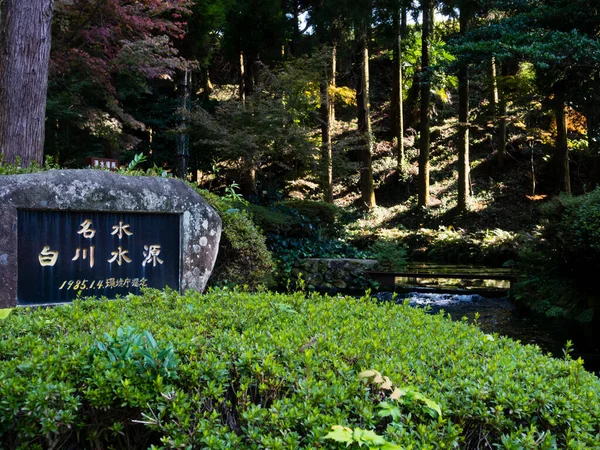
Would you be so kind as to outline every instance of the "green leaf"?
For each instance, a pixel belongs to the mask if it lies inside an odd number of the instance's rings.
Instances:
[[[404,449],[400,446],[399,445],[387,442],[380,446],[379,448],[382,450],[402,450]]]
[[[393,421],[398,421],[401,417],[401,413],[399,408],[391,405],[386,402],[382,402],[378,404],[379,411],[377,416],[383,417],[387,417],[391,416]]]
[[[157,346],[157,342],[149,331],[144,331],[143,333],[147,343],[152,347],[150,348],[156,348]]]
[[[325,437],[325,439],[331,439],[338,442],[346,442],[349,446],[353,441],[353,434],[352,429],[337,425],[332,427],[332,431],[328,433]]]
[[[12,308],[8,308],[6,309],[0,309],[0,320],[3,320],[7,318],[12,310]]]
[[[365,443],[372,445],[380,446],[386,443],[385,439],[381,436],[370,430],[364,430],[359,428],[355,428],[353,435],[354,441],[360,444]]]
[[[418,400],[424,403],[430,409],[436,412],[438,416],[438,417],[442,418],[442,413],[441,408],[437,403],[426,397],[422,394],[416,391],[409,391],[413,399]]]

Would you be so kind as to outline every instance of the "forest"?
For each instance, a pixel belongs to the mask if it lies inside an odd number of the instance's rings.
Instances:
[[[56,0],[52,20],[44,152],[63,167],[82,167],[85,156],[102,155],[128,161],[137,153],[147,154],[149,162],[201,183],[216,176],[214,186],[237,182],[246,198],[265,191],[288,194],[300,180],[315,185],[306,195],[329,202],[340,198],[343,184],[361,193],[358,207],[373,208],[377,203],[375,191],[392,178],[400,192],[415,181],[419,206],[435,206],[439,196],[431,191],[431,177],[442,170],[436,160],[442,151],[456,155],[448,169],[457,173],[456,206],[465,211],[480,192],[470,173],[484,161],[502,176],[511,166],[532,155],[530,195],[590,191],[597,184],[598,122],[594,111],[598,79],[598,21],[588,2],[476,1],[438,2],[372,1],[161,1]],[[14,162],[14,155],[6,154],[6,162]],[[32,160],[43,162],[39,152]]]
[[[600,263],[600,0],[0,0],[0,190],[32,175],[135,178],[141,183],[169,182],[199,195],[218,212],[222,225],[218,253],[206,291],[140,288],[113,299],[74,292],[90,280],[70,281],[74,300],[64,305],[0,308],[0,449],[118,448],[307,449],[598,449],[600,440],[600,301],[595,281]],[[462,304],[417,302],[409,294],[388,292],[364,271],[341,280],[308,274],[298,263],[309,260],[374,262],[376,271],[396,273],[421,264],[511,274],[510,297],[486,299],[470,293]],[[0,238],[1,276],[14,255],[4,247],[16,232],[9,219]],[[116,161],[115,173],[53,170],[91,168],[90,157]],[[505,325],[527,328],[529,335],[501,331]],[[143,257],[158,257],[161,245],[153,242]],[[95,232],[88,218],[76,234]],[[47,245],[38,256],[58,257]],[[119,246],[112,259],[128,254]],[[130,226],[121,221],[113,234]]]
[[[175,0],[169,1],[61,0],[46,2],[44,54],[48,61],[47,76],[39,75],[45,91],[28,99],[28,108],[15,108],[11,97],[19,85],[1,70],[0,145],[6,164],[50,161],[64,168],[85,167],[90,156],[118,159],[122,167],[129,165],[179,177],[230,200],[248,212],[267,237],[267,244],[287,276],[285,260],[297,256],[353,256],[384,240],[388,252],[408,252],[408,258],[466,263],[519,264],[531,272],[566,275],[566,282],[585,292],[559,306],[590,303],[580,268],[596,267],[597,217],[586,205],[598,198],[600,126],[595,107],[599,81],[599,16],[590,3],[578,1],[512,1],[300,0]],[[15,110],[42,110],[43,124],[37,133],[10,133],[8,124],[17,123]],[[302,230],[285,232],[279,222],[299,218]],[[16,15],[15,2],[5,2],[1,18]],[[19,33],[14,21],[2,21],[3,33]],[[305,232],[321,228],[325,221],[335,222],[335,232]]]
[[[48,59],[48,72],[39,71],[40,92],[17,107],[13,101],[20,81],[7,75],[9,64],[0,64],[0,145],[4,165],[51,164],[66,168],[83,168],[91,156],[117,159],[122,166],[180,178],[222,197],[259,227],[268,247],[254,267],[278,266],[279,285],[291,275],[291,261],[300,257],[391,255],[391,259],[518,266],[529,276],[521,287],[533,306],[547,313],[590,319],[597,305],[589,275],[597,267],[600,124],[596,110],[600,63],[598,5],[580,1],[519,1],[295,0],[142,0],[59,0],[45,3],[45,27],[38,54]],[[43,119],[35,134],[9,131],[19,112],[36,109]],[[9,35],[21,32],[17,20],[0,22],[1,47],[9,48]],[[18,17],[16,2],[6,1],[0,17]],[[230,270],[229,281],[249,282]]]

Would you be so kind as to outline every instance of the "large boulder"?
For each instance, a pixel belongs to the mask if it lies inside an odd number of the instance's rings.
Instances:
[[[217,256],[221,231],[221,219],[199,194],[180,180],[168,178],[126,176],[100,170],[57,170],[23,175],[0,176],[0,308],[21,305],[65,303],[80,295],[113,297],[131,292],[137,293],[143,286],[163,288],[167,286],[180,291],[191,289],[203,292]]]

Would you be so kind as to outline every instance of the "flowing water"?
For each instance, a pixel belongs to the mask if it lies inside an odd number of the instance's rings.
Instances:
[[[512,302],[507,297],[495,298],[488,298],[473,294],[424,293],[410,292],[406,294],[398,294],[394,301],[400,303],[407,299],[414,307],[429,307],[430,313],[437,313],[442,309],[451,315],[454,320],[459,320],[463,317],[467,317],[470,323],[475,323],[476,312],[480,315],[477,320],[478,326],[486,333],[494,332],[520,341],[524,344],[534,344],[556,357],[562,357],[567,340],[572,340],[574,348],[571,355],[574,359],[581,357],[584,361],[584,366],[587,370],[600,376],[600,329],[597,325],[585,324],[558,318],[550,319],[522,313],[516,310]],[[383,292],[376,295],[380,300],[391,300],[393,294]]]

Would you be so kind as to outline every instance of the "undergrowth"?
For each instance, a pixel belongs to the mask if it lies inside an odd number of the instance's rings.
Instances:
[[[473,326],[391,302],[379,304],[369,299],[261,292],[253,294],[222,289],[205,294],[149,290],[142,295],[114,301],[88,300],[50,309],[16,309],[0,325],[0,448],[159,448],[262,449],[341,448],[370,442],[382,449],[385,442],[404,449],[489,448],[526,449],[595,449],[600,441],[600,381],[565,353],[565,360],[552,359],[533,346],[526,346],[497,335],[486,335]]]

